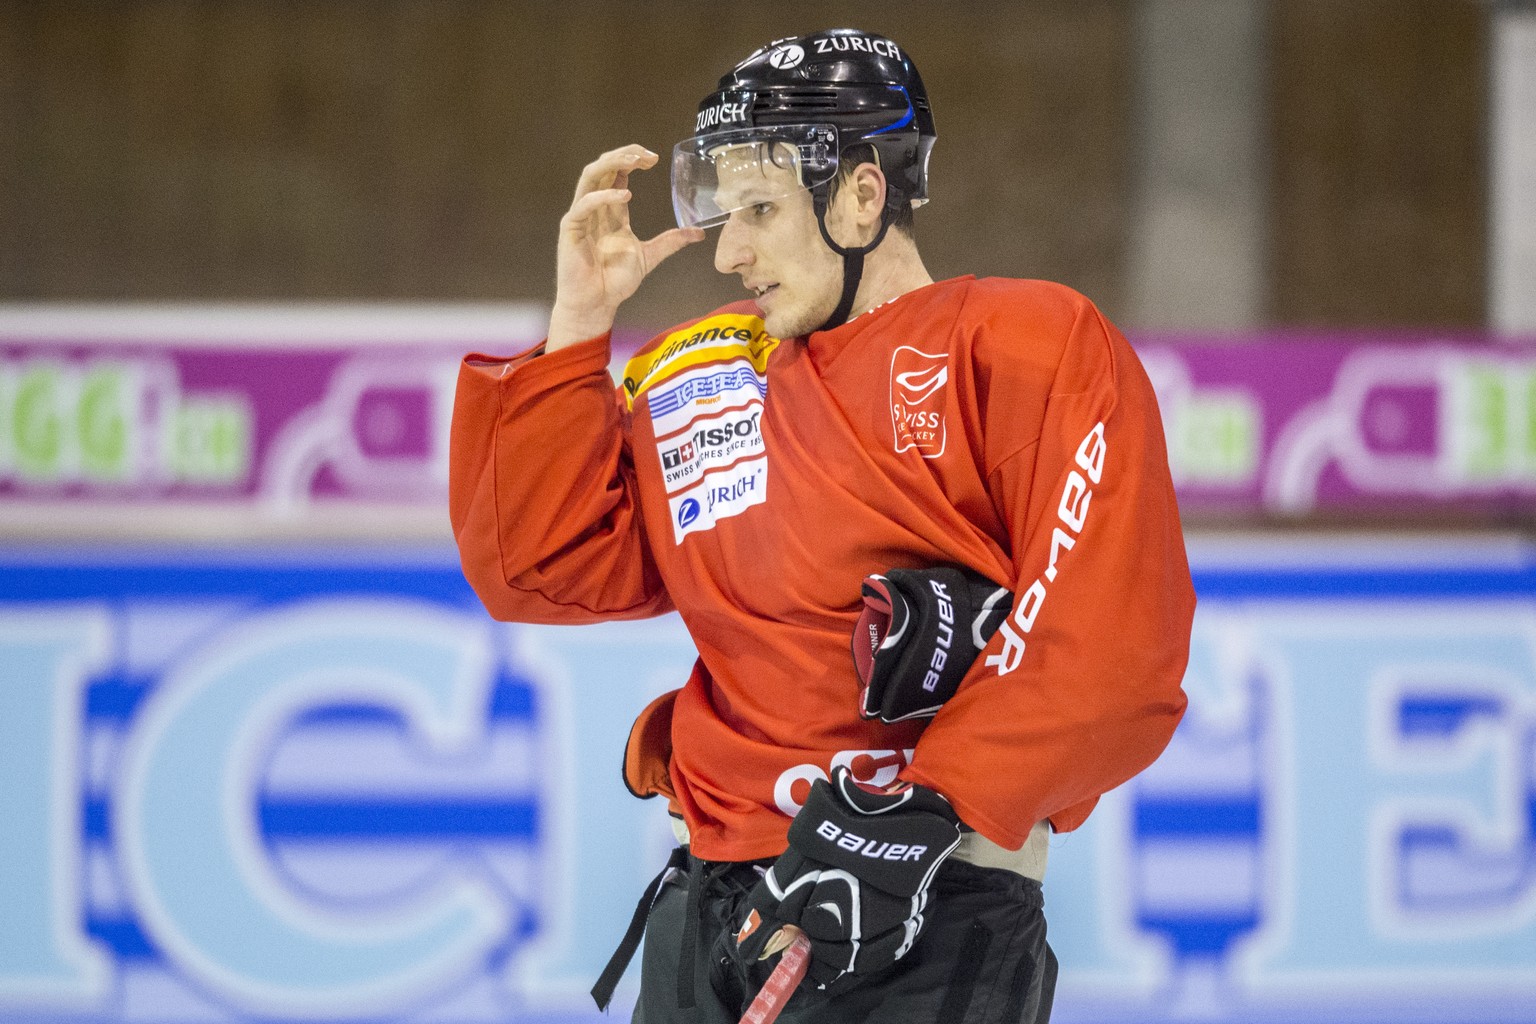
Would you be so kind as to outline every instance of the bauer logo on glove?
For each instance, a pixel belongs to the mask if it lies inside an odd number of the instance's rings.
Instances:
[[[741,926],[734,932],[737,961],[750,964],[763,955],[785,924],[801,928],[811,941],[810,977],[820,989],[842,988],[905,957],[921,932],[934,874],[960,841],[960,821],[944,796],[913,783],[878,790],[855,782],[846,767],[838,767],[830,782],[817,779],[788,833],[789,849],[772,865],[745,900]]]
[[[861,716],[891,722],[933,715],[954,694],[966,672],[1012,608],[1012,592],[969,570],[947,567],[919,570],[895,569],[866,577],[862,585],[863,607],[853,635],[852,654],[861,683]]]

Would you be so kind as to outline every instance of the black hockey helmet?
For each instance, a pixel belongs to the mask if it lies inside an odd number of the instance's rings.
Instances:
[[[936,136],[927,92],[911,59],[890,39],[847,28],[776,40],[753,53],[719,80],[718,88],[699,104],[692,137],[675,147],[673,165],[674,207],[680,226],[710,226],[723,222],[732,211],[715,203],[713,155],[728,147],[754,142],[784,142],[793,150],[800,187],[809,188],[823,204],[841,154],[860,142],[873,146],[888,184],[888,207],[926,203],[929,156]]]
[[[897,212],[928,201],[928,161],[936,135],[926,89],[912,60],[890,39],[846,27],[777,40],[757,50],[720,79],[716,90],[699,105],[692,136],[673,148],[672,183],[674,210],[680,227],[723,224],[737,210],[808,188],[823,239],[844,261],[842,300],[822,329],[840,326],[851,311],[865,256],[880,245]],[[841,247],[827,230],[825,214],[841,155],[859,143],[872,146],[888,186],[879,232],[867,246]],[[721,193],[719,171],[728,166],[760,170],[751,189]]]

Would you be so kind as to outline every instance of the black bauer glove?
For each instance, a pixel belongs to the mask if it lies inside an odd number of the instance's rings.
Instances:
[[[742,905],[735,941],[737,960],[748,965],[757,960],[771,937],[785,924],[798,925],[812,941],[808,975],[819,989],[839,988],[859,977],[892,965],[910,950],[923,926],[930,885],[939,866],[960,842],[959,820],[946,799],[925,787],[905,783],[891,791],[870,789],[854,781],[846,768],[837,768],[830,783],[818,779],[789,829],[789,849],[773,864]]]
[[[860,715],[890,723],[932,715],[955,693],[964,675],[1012,609],[1012,592],[971,571],[947,566],[919,570],[895,569],[866,577],[862,586],[864,605],[852,638],[852,654],[861,685]]]

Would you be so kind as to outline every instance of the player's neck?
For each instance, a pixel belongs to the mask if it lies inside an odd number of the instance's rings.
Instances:
[[[863,273],[853,306],[853,315],[858,315],[883,305],[909,292],[933,283],[933,279],[927,270],[913,240],[892,230],[876,251],[866,257]]]

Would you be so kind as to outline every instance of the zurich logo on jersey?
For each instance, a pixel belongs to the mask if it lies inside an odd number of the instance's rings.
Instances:
[[[677,520],[680,527],[686,527],[693,523],[699,516],[701,510],[699,502],[695,499],[689,498],[682,502],[678,509]]]

